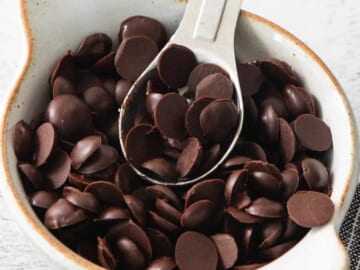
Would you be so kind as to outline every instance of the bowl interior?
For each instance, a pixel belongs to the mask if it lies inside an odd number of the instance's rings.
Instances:
[[[185,7],[185,2],[169,0],[161,0],[145,1],[141,0],[123,1],[114,0],[106,1],[92,1],[80,0],[76,1],[64,0],[62,1],[27,1],[23,2],[23,13],[28,20],[28,27],[30,31],[29,41],[32,41],[30,62],[24,71],[23,76],[12,92],[5,110],[4,119],[2,125],[2,154],[4,169],[6,176],[6,195],[9,199],[19,221],[34,240],[51,256],[63,264],[67,268],[83,267],[87,268],[93,265],[80,258],[56,241],[39,222],[28,204],[24,193],[16,166],[16,159],[13,151],[12,140],[13,129],[16,122],[23,119],[27,122],[31,121],[35,115],[44,110],[46,103],[50,97],[49,87],[47,81],[55,61],[69,49],[74,50],[86,35],[96,32],[103,32],[109,34],[116,44],[120,22],[132,15],[139,14],[156,18],[164,24],[169,34],[173,33],[180,20]],[[354,185],[353,177],[358,173],[355,161],[357,157],[356,135],[350,108],[339,85],[320,60],[300,42],[287,33],[276,26],[250,13],[244,12],[239,20],[235,44],[237,56],[241,61],[249,61],[269,57],[276,57],[289,63],[302,79],[305,87],[313,94],[320,106],[322,118],[331,127],[333,138],[333,157],[331,161],[330,171],[333,178],[333,189],[332,198],[336,206],[337,212],[334,218],[336,222],[341,222],[351,196],[346,195],[349,188]]]

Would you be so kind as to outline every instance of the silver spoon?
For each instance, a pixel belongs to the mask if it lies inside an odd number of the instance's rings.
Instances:
[[[182,20],[177,30],[155,59],[149,65],[133,85],[125,98],[122,106],[120,110],[119,125],[119,130],[120,144],[125,157],[127,159],[125,148],[125,135],[134,123],[129,116],[134,114],[137,109],[137,105],[134,106],[128,105],[135,102],[138,104],[145,104],[145,92],[142,87],[155,72],[159,56],[170,44],[177,44],[185,46],[193,51],[199,63],[213,63],[223,68],[228,74],[235,87],[237,109],[240,112],[237,127],[233,137],[226,151],[216,164],[208,170],[195,178],[188,178],[183,181],[173,182],[167,182],[164,180],[151,177],[145,174],[129,162],[130,165],[139,176],[152,183],[173,186],[180,186],[190,184],[198,181],[206,177],[219,167],[232,151],[240,135],[243,123],[243,102],[238,77],[235,57],[234,46],[235,29],[243,0],[189,0]]]

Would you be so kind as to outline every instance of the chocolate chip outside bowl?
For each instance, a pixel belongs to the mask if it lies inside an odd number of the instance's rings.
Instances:
[[[16,82],[9,93],[6,105],[3,109],[0,140],[2,153],[2,165],[4,178],[1,182],[1,188],[8,206],[23,229],[39,248],[59,265],[67,269],[99,269],[99,267],[78,256],[56,240],[38,220],[27,201],[18,174],[12,141],[13,129],[17,121],[23,119],[28,122],[39,112],[43,110],[48,99],[45,85],[49,71],[58,57],[65,51],[75,46],[86,36],[95,32],[106,32],[115,40],[117,36],[119,22],[132,15],[143,15],[155,18],[164,24],[169,34],[174,31],[186,4],[170,0],[148,1],[134,0],[128,3],[113,0],[89,3],[85,0],[71,1],[70,0],[41,2],[37,6],[34,1],[22,0],[20,4],[27,43],[26,59]],[[331,127],[333,139],[333,157],[330,170],[333,191],[331,198],[335,205],[335,216],[327,226],[311,230],[297,245],[284,255],[262,269],[348,269],[347,255],[336,235],[352,197],[358,174],[358,139],[351,109],[338,82],[320,59],[300,41],[279,27],[264,19],[248,12],[242,12],[236,37],[235,45],[240,61],[247,61],[269,57],[276,57],[289,63],[298,74],[306,86],[320,103],[322,119]],[[80,5],[88,8],[79,10]],[[336,107],[336,114],[332,113]]]

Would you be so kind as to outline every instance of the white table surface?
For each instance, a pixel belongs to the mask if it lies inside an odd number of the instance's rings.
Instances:
[[[245,0],[244,8],[263,16],[277,23],[294,34],[310,46],[328,65],[343,86],[355,113],[358,127],[360,123],[360,0]],[[39,270],[52,269],[57,269],[50,260],[43,255],[25,236],[14,221],[0,194],[0,270],[15,269]],[[18,68],[21,63],[23,43],[19,16],[17,8],[17,0],[0,0],[0,102],[4,101],[3,96],[16,77]]]

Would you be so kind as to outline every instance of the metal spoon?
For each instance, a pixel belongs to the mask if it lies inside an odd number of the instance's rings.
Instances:
[[[173,186],[178,186],[190,184],[198,181],[206,177],[222,164],[233,149],[240,135],[243,123],[243,102],[237,72],[234,48],[235,29],[243,0],[189,0],[182,20],[177,30],[158,55],[145,70],[129,91],[120,110],[119,125],[119,134],[121,147],[125,157],[127,159],[125,148],[125,136],[127,132],[133,125],[132,117],[140,104],[145,104],[145,92],[142,87],[156,70],[159,55],[171,44],[177,44],[182,45],[191,49],[200,63],[213,63],[223,68],[228,74],[235,87],[236,99],[236,103],[239,113],[239,118],[236,130],[228,148],[218,162],[208,170],[195,178],[188,178],[183,181],[173,182],[167,182],[164,180],[151,177],[145,174],[129,162],[136,173],[144,179],[152,183]]]

